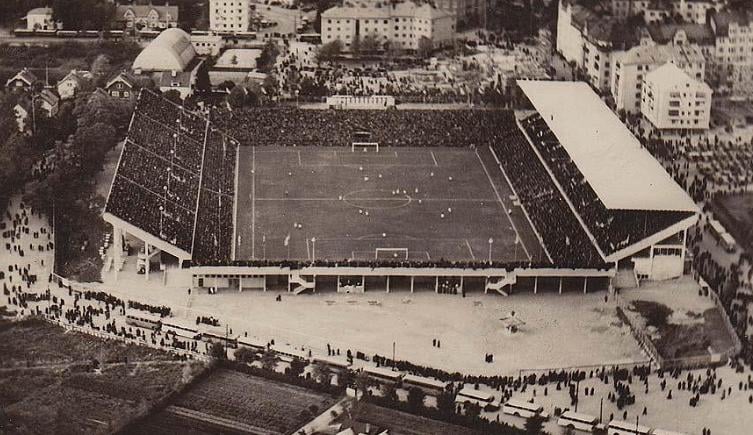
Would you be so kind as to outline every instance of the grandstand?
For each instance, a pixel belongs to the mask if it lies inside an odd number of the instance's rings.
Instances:
[[[609,287],[618,267],[631,269],[639,279],[665,279],[683,274],[686,230],[698,219],[696,205],[584,83],[528,81],[518,83],[535,110],[517,113],[503,110],[305,110],[283,107],[213,114],[211,121],[146,91],[140,95],[106,206],[105,218],[116,230],[115,268],[123,265],[121,246],[125,233],[145,243],[144,258],[161,251],[178,259],[179,267],[188,261],[195,288],[286,289],[297,294],[328,289],[344,292],[424,288],[454,294],[477,290],[508,294],[526,289],[603,289]],[[357,148],[351,144],[366,133],[377,147]]]
[[[180,107],[148,90],[143,90],[139,97],[111,187],[103,218],[114,226],[116,253],[122,254],[124,237],[129,234],[144,242],[146,259],[151,258],[162,251],[178,259],[180,264],[189,260],[228,261],[232,258],[232,225],[235,189],[235,171],[238,143],[210,123],[208,119]],[[121,255],[116,255],[119,267],[123,264]],[[147,274],[150,261],[146,261]]]

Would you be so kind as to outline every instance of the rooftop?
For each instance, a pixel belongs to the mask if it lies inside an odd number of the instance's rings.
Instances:
[[[667,63],[665,64],[646,75],[646,81],[658,82],[668,86],[679,85],[683,85],[687,83],[693,83],[706,88],[711,93],[711,88],[705,82],[697,80],[690,76],[682,69],[671,63]]]
[[[609,108],[603,103],[595,92],[584,82],[518,81],[519,86],[548,125],[601,200],[608,209],[670,211],[697,211],[696,205],[683,189],[671,178],[660,164],[640,143]]]
[[[670,24],[654,23],[646,26],[647,29],[653,41],[660,44],[664,44],[672,41],[677,33],[681,31],[685,33],[688,41],[693,43],[702,44],[713,44],[714,40],[714,35],[709,26],[705,24]]]
[[[698,63],[703,62],[704,58],[699,47],[692,45],[675,46],[671,45],[644,45],[634,47],[625,53],[621,60],[622,64],[626,65],[635,64],[659,64],[664,63],[670,60]]]
[[[394,17],[414,17],[427,18],[431,19],[452,16],[452,14],[446,11],[432,7],[428,4],[423,4],[419,6],[412,2],[408,1],[384,7],[360,6],[336,6],[325,11],[322,15],[323,18],[349,18],[372,19],[384,19]]]

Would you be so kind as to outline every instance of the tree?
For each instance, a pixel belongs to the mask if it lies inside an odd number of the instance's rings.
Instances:
[[[332,373],[331,369],[328,365],[319,363],[315,363],[312,370],[312,375],[314,379],[318,382],[329,385],[331,381]]]
[[[178,91],[174,89],[170,89],[163,93],[163,97],[177,104],[181,104],[182,103],[182,99],[179,91]]]
[[[433,42],[428,38],[422,35],[418,42],[418,46],[417,53],[419,57],[424,58],[428,58],[431,54],[433,50]]]
[[[368,388],[372,385],[372,381],[369,375],[362,371],[356,374],[354,381],[354,387],[357,393],[359,391],[363,394],[368,393]]]
[[[267,350],[267,351],[263,353],[261,359],[262,368],[266,370],[273,371],[277,364],[278,358],[275,352],[271,350]]]
[[[303,359],[298,358],[294,358],[290,363],[290,369],[289,374],[294,377],[299,377],[303,372],[307,364]]]
[[[232,109],[239,109],[245,106],[246,100],[246,89],[241,86],[235,86],[230,92],[227,97],[228,102]]]
[[[481,412],[481,408],[480,405],[474,402],[465,402],[464,407],[466,417],[470,419],[474,419],[479,417]]]
[[[399,400],[397,393],[397,389],[394,383],[386,383],[382,385],[382,393],[384,397],[393,403],[397,403]]]
[[[372,54],[378,52],[380,49],[380,45],[378,41],[374,35],[366,35],[361,42],[360,47],[361,52],[367,54]]]
[[[409,409],[415,412],[420,411],[424,406],[424,400],[426,395],[424,391],[420,388],[416,387],[411,387],[408,392],[407,402]]]
[[[436,398],[437,408],[442,418],[447,419],[451,417],[455,412],[455,396],[449,392],[446,391],[439,394]]]
[[[227,353],[225,347],[222,343],[218,342],[214,342],[210,347],[209,352],[209,356],[215,359],[223,359],[221,360],[227,359]]]
[[[537,414],[527,419],[524,426],[525,433],[533,435],[538,435],[542,433],[544,420],[542,417]]]
[[[240,347],[234,352],[234,356],[237,361],[248,364],[259,359],[256,351],[250,348],[246,347]]]
[[[321,46],[320,46],[316,54],[317,62],[328,62],[333,60],[342,53],[343,49],[343,42],[339,39],[337,39]]]
[[[338,385],[342,387],[347,387],[353,384],[355,379],[354,373],[347,369],[345,369],[338,373],[337,380]]]

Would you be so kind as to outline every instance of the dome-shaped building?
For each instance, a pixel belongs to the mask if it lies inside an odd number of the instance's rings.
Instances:
[[[190,41],[190,36],[184,31],[178,28],[170,28],[160,33],[136,58],[133,64],[132,68],[137,71],[185,71],[187,67],[197,55]]]

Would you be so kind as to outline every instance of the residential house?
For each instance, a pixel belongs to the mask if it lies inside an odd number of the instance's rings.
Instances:
[[[179,7],[167,4],[162,6],[152,5],[117,5],[116,10],[115,21],[123,24],[126,29],[145,30],[152,30],[156,31],[164,29],[178,26],[179,14]]]
[[[40,81],[31,71],[29,71],[26,67],[19,72],[8,80],[6,82],[6,89],[16,89],[31,90],[34,85]]]
[[[125,72],[121,72],[106,83],[105,88],[108,95],[115,98],[127,99],[136,97],[135,92],[135,86],[136,82],[134,77]]]
[[[88,83],[92,80],[93,76],[89,71],[83,71],[73,70],[57,83],[57,91],[59,96],[63,100],[74,98],[77,92]]]

